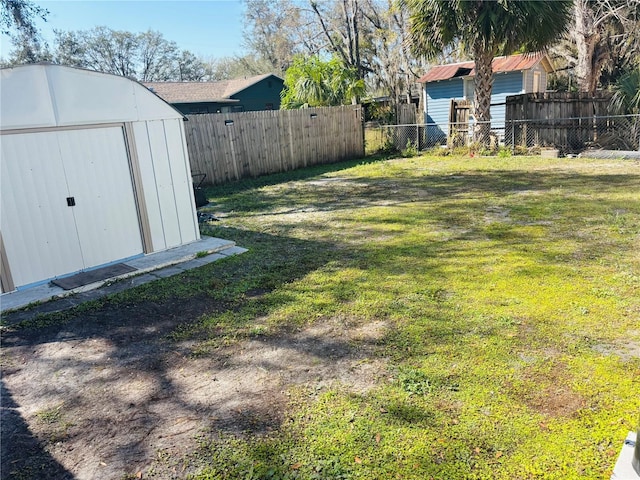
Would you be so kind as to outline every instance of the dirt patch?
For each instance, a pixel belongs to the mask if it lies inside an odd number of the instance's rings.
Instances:
[[[484,217],[484,221],[489,224],[498,222],[499,223],[511,223],[510,211],[509,209],[497,206],[489,206],[486,210]]]
[[[593,349],[598,352],[605,355],[614,355],[619,356],[622,360],[627,361],[631,360],[635,358],[640,358],[640,342],[635,342],[630,340],[625,342],[620,341],[615,344],[598,344],[593,346]]]
[[[585,406],[585,401],[583,397],[571,389],[565,367],[560,363],[554,362],[550,369],[530,371],[523,375],[524,379],[532,386],[527,392],[522,395],[525,404],[534,411],[544,414],[550,417],[571,417],[576,414],[579,410]]]
[[[206,297],[172,300],[161,304],[141,302],[133,306],[108,306],[82,315],[62,325],[8,332],[3,339],[2,478],[84,478],[121,479],[127,475],[162,478],[183,478],[195,467],[180,463],[197,449],[197,437],[204,433],[262,434],[279,427],[287,404],[287,391],[290,387],[304,385],[318,391],[338,381],[359,393],[371,389],[386,372],[385,364],[375,354],[377,342],[388,332],[385,323],[356,324],[340,319],[325,319],[304,330],[272,336],[257,336],[226,347],[194,355],[196,342],[175,342],[168,335],[177,327],[198,320],[202,315],[223,307]]]

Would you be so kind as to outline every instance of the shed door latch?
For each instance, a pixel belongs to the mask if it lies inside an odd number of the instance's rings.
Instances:
[[[66,199],[68,207],[72,207],[76,205],[74,197],[67,197]]]

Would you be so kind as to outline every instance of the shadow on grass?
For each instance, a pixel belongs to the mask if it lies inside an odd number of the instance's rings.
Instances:
[[[16,479],[25,479],[48,478],[64,480],[75,478],[43,448],[40,442],[34,435],[18,410],[18,406],[5,386],[3,378],[0,382],[1,406],[0,421],[1,437],[0,441],[1,449],[1,459],[0,476],[3,480]]]
[[[553,269],[563,270],[567,263],[572,265],[564,274],[575,274],[576,254],[586,252],[601,259],[616,255],[631,235],[604,249],[602,243],[610,242],[607,231],[585,239],[583,221],[606,228],[607,215],[628,210],[632,215],[630,229],[639,228],[637,205],[614,196],[609,200],[602,195],[639,191],[640,176],[632,174],[585,174],[556,171],[491,171],[486,173],[426,174],[420,177],[351,177],[287,185],[286,189],[240,192],[229,203],[230,216],[247,217],[246,222],[262,222],[261,216],[282,215],[275,227],[285,237],[302,228],[310,238],[321,238],[329,227],[321,220],[299,218],[287,220],[286,215],[314,212],[344,212],[337,241],[350,256],[347,266],[371,271],[380,284],[366,284],[367,288],[384,290],[385,279],[395,276],[401,281],[415,273],[425,279],[424,290],[390,292],[397,296],[377,312],[381,315],[407,319],[406,324],[398,323],[382,342],[394,347],[387,353],[399,362],[412,357],[431,354],[433,346],[462,349],[467,336],[476,336],[474,353],[483,354],[485,337],[497,339],[487,347],[491,354],[504,348],[504,358],[511,358],[517,339],[501,343],[505,330],[513,336],[521,319],[514,317],[493,318],[490,314],[469,319],[461,308],[452,315],[448,309],[461,300],[448,301],[449,292],[443,286],[450,277],[458,276],[482,287],[489,282],[501,258],[511,255],[510,261],[523,261],[523,266],[507,270],[507,274],[519,276],[526,290],[535,290],[538,281],[544,285]],[[250,471],[275,472],[282,478],[296,478],[290,467],[296,459],[288,456],[286,450],[266,441],[250,440],[243,447],[243,468],[235,472],[240,476]],[[437,418],[409,404],[400,402],[385,407],[393,421],[422,424],[438,429]],[[473,424],[468,430],[458,426],[457,432],[469,437],[471,444],[462,447],[481,447],[492,453],[496,440],[491,432],[484,435]],[[435,388],[455,391],[466,388],[465,381],[444,373],[431,379]],[[333,458],[337,478],[350,478],[351,471],[358,467],[347,453],[343,458]],[[348,421],[340,424],[330,407],[326,420],[336,438],[353,427]],[[446,478],[455,470],[444,465],[442,471],[432,471],[421,478]],[[422,234],[407,235],[407,231],[416,225],[424,225]],[[390,216],[380,209],[365,211],[372,207],[390,207],[398,211]],[[319,458],[314,458],[319,479],[325,473]],[[513,300],[495,292],[496,301]],[[418,201],[425,210],[416,212],[413,203]],[[525,348],[530,355],[536,348],[530,342]],[[433,465],[433,459],[415,458],[416,465],[424,460]],[[559,292],[551,301],[563,302]],[[435,230],[445,239],[429,236]],[[242,465],[227,458],[227,465]],[[553,340],[544,337],[546,349]],[[350,454],[367,444],[362,441]],[[460,474],[468,465],[458,465]]]
[[[340,171],[348,169],[358,165],[365,165],[385,160],[389,157],[382,155],[375,155],[364,158],[329,164],[318,165],[291,171],[240,180],[221,185],[209,185],[203,188],[206,197],[212,199],[219,195],[225,195],[277,184],[282,182],[307,179],[327,173]]]
[[[499,201],[504,197],[515,196],[515,203],[536,205],[544,196],[546,201],[556,202],[553,206],[560,208],[559,201],[574,207],[576,203],[589,202],[589,195],[601,195],[627,187],[636,189],[640,181],[640,175],[624,174],[604,174],[594,175],[549,171],[534,172],[522,171],[499,171],[439,175],[427,174],[418,177],[386,176],[373,178],[363,177],[331,178],[308,182],[295,182],[279,189],[263,190],[252,187],[225,186],[224,195],[231,195],[225,201],[224,208],[228,217],[263,216],[349,211],[373,207],[399,207],[416,202],[450,202],[441,210],[446,218],[467,220],[470,213],[475,213],[472,206],[459,204],[460,200],[475,201]],[[297,179],[290,177],[274,179],[265,176],[261,181],[264,186]],[[602,207],[625,208],[624,204],[613,201],[602,203]],[[219,193],[212,188],[210,195],[214,197]],[[566,191],[575,192],[567,197],[562,197]]]
[[[58,461],[75,471],[108,479],[137,474],[167,452],[174,463],[186,458],[198,432],[213,430],[235,434],[248,431],[258,435],[279,428],[287,398],[282,393],[282,381],[304,384],[318,380],[309,372],[321,364],[326,382],[339,378],[341,372],[335,363],[355,361],[368,354],[370,346],[366,340],[355,343],[343,338],[334,338],[282,328],[277,335],[256,335],[249,330],[257,317],[296,301],[295,296],[275,295],[255,309],[266,294],[319,268],[334,258],[334,246],[325,242],[287,238],[227,228],[228,237],[249,248],[249,253],[141,286],[65,312],[38,316],[6,328],[1,343],[5,354],[14,367],[5,373],[6,388],[3,392],[3,404],[14,395],[19,395],[23,404],[12,407],[33,408],[34,404],[50,407],[64,405],[62,414],[69,431],[55,442]],[[29,425],[18,415],[3,416],[3,431],[29,430]],[[3,459],[21,459],[25,442],[3,442]],[[226,313],[230,324],[202,329],[197,326],[208,317]],[[204,354],[196,352],[200,343],[219,336],[224,342]],[[49,457],[52,468],[47,478],[67,478],[64,469],[54,470],[58,463]],[[49,450],[54,444],[31,437],[32,449]],[[245,353],[233,350],[240,341],[248,341]],[[43,438],[50,434],[47,426],[37,425]]]
[[[335,241],[319,241],[331,226],[311,220],[280,221],[271,234],[237,228],[212,227],[211,232],[249,249],[249,253],[121,293],[87,308],[36,319],[3,335],[3,346],[11,356],[28,360],[5,377],[10,393],[14,374],[29,378],[19,395],[27,402],[45,399],[54,404],[64,403],[71,426],[69,439],[62,441],[76,451],[66,458],[73,465],[83,445],[100,445],[90,461],[105,458],[112,474],[134,473],[155,459],[159,450],[181,460],[196,434],[214,429],[232,435],[247,431],[258,436],[281,428],[286,400],[281,392],[289,385],[319,382],[312,376],[322,368],[322,380],[341,379],[342,367],[374,355],[382,344],[413,347],[393,355],[395,360],[428,352],[433,343],[457,345],[465,333],[464,318],[452,323],[446,310],[449,292],[440,287],[450,275],[466,274],[482,276],[471,269],[490,268],[503,249],[515,249],[522,255],[551,264],[558,263],[552,243],[533,251],[527,246],[541,243],[521,223],[564,217],[563,236],[574,236],[567,223],[568,214],[597,217],[628,206],[618,201],[590,197],[591,193],[637,189],[640,175],[582,175],[557,172],[499,171],[414,177],[352,178],[295,185],[274,193],[256,187],[311,177],[359,164],[361,161],[300,171],[299,176],[273,176],[209,191],[236,195],[225,208],[252,216],[316,211],[349,212],[374,206],[400,209],[419,201],[424,211],[406,208],[407,215],[368,211],[366,218],[346,218]],[[286,286],[332,263],[371,273],[370,282],[345,289],[339,278],[328,280],[314,292],[328,304],[309,309],[326,320],[333,312],[331,304],[350,303],[361,288],[378,289],[389,297],[368,312],[381,318],[429,318],[429,323],[394,332],[381,339],[354,339],[337,337],[327,330],[310,333],[296,331],[300,324],[283,322],[265,336],[252,330],[276,310],[295,307],[300,298]],[[420,292],[386,291],[385,280],[421,273],[427,283]],[[433,418],[405,405],[397,405],[393,418],[430,424]],[[426,224],[423,234],[438,228],[446,238],[402,237],[416,224]],[[258,462],[267,447],[258,445],[246,455]],[[521,274],[540,278],[546,273],[527,266]],[[292,232],[304,225],[305,239],[295,238]],[[196,349],[210,340],[210,344],[195,356]],[[597,244],[581,247],[597,250]],[[497,203],[501,209],[487,211]],[[390,245],[395,235],[401,241]],[[325,468],[341,468],[340,463]],[[243,341],[243,350],[235,349]]]

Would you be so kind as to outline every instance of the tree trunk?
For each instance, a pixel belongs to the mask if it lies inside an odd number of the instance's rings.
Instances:
[[[493,53],[490,49],[486,49],[479,41],[474,45],[475,77],[474,114],[475,118],[478,123],[475,129],[475,141],[487,148],[490,144],[491,116],[490,111],[493,80],[493,72],[492,67]]]
[[[574,7],[575,33],[577,56],[575,71],[579,90],[593,94],[596,90],[600,68],[596,52],[596,48],[600,41],[600,35],[594,23],[593,13],[587,4],[586,0],[577,0]]]

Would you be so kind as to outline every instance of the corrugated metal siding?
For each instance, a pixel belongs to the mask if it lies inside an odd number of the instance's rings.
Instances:
[[[171,174],[171,169],[167,149],[164,129],[164,125],[162,121],[153,121],[147,122],[147,132],[149,139],[150,152],[153,165],[154,178],[149,180],[153,183],[143,182],[147,185],[155,185],[159,204],[163,228],[164,242],[167,249],[181,244],[179,222]],[[155,246],[156,242],[152,240]]]
[[[35,66],[28,68],[4,69],[0,70],[0,128],[23,128],[28,127],[35,128],[55,125],[57,121],[52,102],[45,69]],[[28,94],[16,94],[19,93],[28,92]]]
[[[37,65],[2,70],[0,185],[1,200],[0,225],[9,266],[16,286],[20,287],[141,254],[142,246],[137,206],[134,195],[126,140],[122,126],[104,126],[104,121],[131,125],[132,143],[135,147],[153,249],[157,251],[195,241],[199,236],[182,116],[142,86],[125,78],[52,65]],[[27,133],[11,133],[16,128],[54,127],[64,125],[83,128],[56,129]],[[76,207],[67,207],[67,196],[76,199]]]
[[[518,54],[509,56],[495,57],[492,62],[492,69],[494,73],[498,73],[518,71],[523,71],[531,69],[545,58],[545,55],[541,53],[533,54]],[[448,79],[458,76],[467,76],[465,75],[475,76],[475,63],[471,61],[451,64],[434,66],[423,76],[417,81],[422,83],[431,82]],[[464,71],[469,69],[469,73]]]
[[[148,122],[136,122],[131,125],[134,133],[136,151],[143,185],[144,199],[148,216],[151,238],[154,251],[160,251],[167,248],[166,241],[164,235],[164,229],[160,205],[160,201],[155,180],[155,170],[148,133]]]
[[[199,234],[192,196],[191,180],[183,137],[181,121],[169,121],[134,122],[133,128],[137,153],[144,189],[145,199],[154,251],[159,251],[199,239]]]
[[[181,114],[156,96],[142,85],[124,77],[55,65],[24,65],[0,70],[2,85],[0,92],[0,126],[1,130],[28,128],[50,127],[147,120],[162,118],[182,118]]]
[[[200,229],[197,214],[195,207],[195,194],[193,188],[193,179],[191,175],[191,168],[188,150],[186,133],[183,121],[179,121],[180,127],[181,146],[183,154],[182,158],[183,158],[184,171],[188,181],[189,203],[188,205],[183,205],[185,222],[187,218],[187,208],[192,221],[192,227],[190,233],[183,233],[183,241],[187,242],[200,240]]]
[[[503,74],[496,74],[494,78],[491,103],[501,105],[495,105],[491,107],[491,113],[492,127],[496,128],[500,128],[504,127],[506,108],[504,104],[508,95],[513,95],[523,93],[522,76],[522,72],[510,72]]]
[[[171,162],[171,167],[176,208],[178,215],[181,244],[189,243],[199,238],[199,229],[196,216],[193,208],[194,202],[191,175],[187,152],[182,120],[165,120],[164,125],[167,148]]]
[[[126,149],[122,129],[120,127],[2,135],[2,233],[15,284],[19,287],[97,266],[142,253],[141,239]],[[67,206],[68,197],[74,197],[75,206]]]

